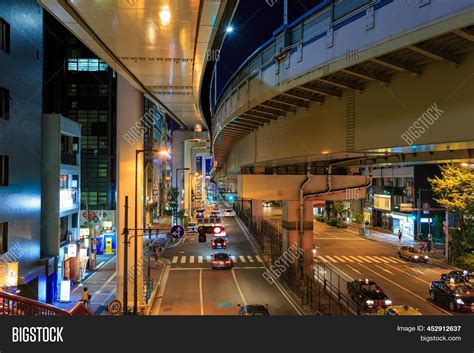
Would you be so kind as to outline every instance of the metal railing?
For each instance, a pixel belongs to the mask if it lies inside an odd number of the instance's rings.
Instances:
[[[325,0],[315,8],[286,27],[283,26],[276,31],[271,39],[266,42],[250,56],[244,62],[231,77],[227,82],[221,92],[216,104],[213,108],[214,113],[223,107],[231,95],[246,81],[257,76],[263,70],[269,66],[275,61],[277,56],[289,51],[294,50],[305,43],[321,38],[331,29],[336,29],[345,21],[354,16],[358,16],[368,8],[373,6],[381,2],[392,2],[385,0],[346,0],[335,3],[331,0]]]
[[[82,303],[78,303],[69,311],[47,304],[6,292],[0,291],[0,316],[91,316],[94,314]]]

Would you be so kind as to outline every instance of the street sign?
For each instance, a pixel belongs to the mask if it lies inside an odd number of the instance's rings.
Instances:
[[[107,307],[107,311],[112,315],[117,315],[121,313],[122,309],[122,305],[120,301],[118,300],[114,300],[110,302]]]
[[[176,239],[182,238],[184,234],[184,229],[183,227],[179,225],[176,225],[172,227],[170,232],[172,237]]]

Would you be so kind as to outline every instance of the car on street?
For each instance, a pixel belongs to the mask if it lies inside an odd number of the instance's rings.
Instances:
[[[198,229],[198,224],[195,222],[188,222],[186,229],[188,233],[197,233]]]
[[[389,306],[385,308],[380,309],[379,313],[380,315],[391,316],[418,316],[422,315],[420,311],[416,309],[406,305],[400,306],[402,305],[398,306]]]
[[[267,303],[264,305],[258,304],[241,306],[239,303],[239,315],[244,316],[269,316],[270,314]]]
[[[431,282],[429,289],[430,297],[433,301],[448,307],[452,311],[457,311],[474,312],[474,288],[470,284],[462,283],[451,283],[439,280]]]
[[[450,282],[459,283],[470,283],[470,273],[467,271],[452,271],[448,273],[446,273],[441,275],[441,280]]]
[[[229,255],[225,253],[218,253],[213,255],[212,264],[212,269],[231,269],[233,266],[233,262]]]
[[[205,233],[207,235],[218,237],[225,237],[227,236],[225,228],[220,224],[206,224],[208,225],[204,225]]]
[[[264,203],[263,201],[263,207],[271,207],[272,205],[273,204],[269,201],[265,201]]]
[[[386,307],[392,305],[392,302],[380,287],[373,281],[369,279],[359,279],[347,283],[347,290],[352,300],[365,310],[377,309]]]
[[[410,245],[406,246],[401,246],[398,251],[398,254],[400,258],[406,259],[413,262],[423,262],[427,263],[429,259],[429,257],[427,254],[423,254],[420,249],[414,246]]]
[[[228,244],[227,238],[221,237],[215,237],[211,242],[212,249],[226,249],[227,247],[227,242]]]
[[[233,209],[225,209],[224,213],[224,217],[235,217],[235,211],[234,213]]]

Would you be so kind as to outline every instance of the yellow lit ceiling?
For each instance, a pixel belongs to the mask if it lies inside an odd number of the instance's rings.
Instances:
[[[219,26],[227,0],[39,0],[41,4],[69,29],[93,51],[113,68],[153,100],[161,102],[174,118],[191,129],[198,123],[206,126],[200,111],[198,100],[203,68],[206,64],[207,52]]]

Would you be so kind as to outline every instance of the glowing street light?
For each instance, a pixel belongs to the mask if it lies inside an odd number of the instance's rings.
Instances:
[[[229,25],[226,29],[227,34],[228,33],[232,33],[234,29],[233,27]]]
[[[171,18],[171,14],[170,10],[168,6],[164,6],[162,10],[161,10],[159,14],[160,20],[161,25],[165,26],[169,25]]]

